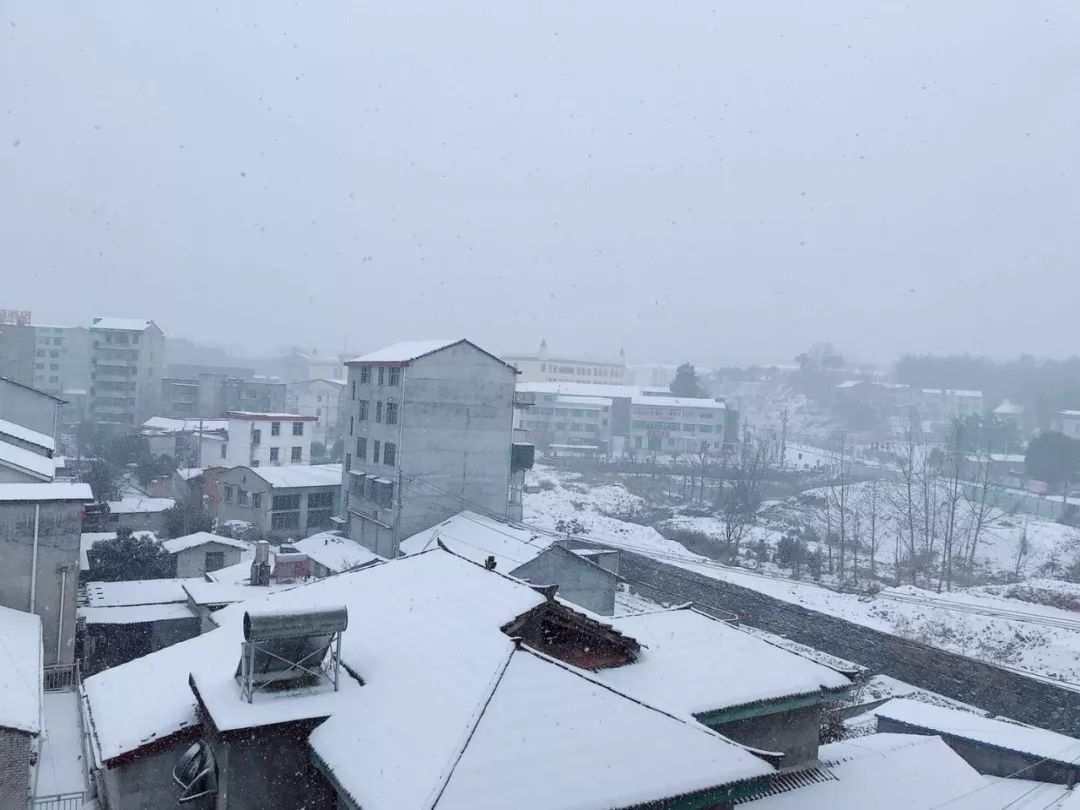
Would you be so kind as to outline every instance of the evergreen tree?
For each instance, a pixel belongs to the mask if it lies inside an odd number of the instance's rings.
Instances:
[[[130,529],[123,528],[118,530],[116,539],[96,541],[88,552],[94,579],[98,581],[117,581],[168,578],[173,576],[172,558],[155,539],[144,537],[134,537]]]
[[[695,368],[692,364],[687,362],[682,364],[677,368],[675,376],[670,386],[670,391],[677,396],[691,398],[708,397],[708,393],[701,387]]]

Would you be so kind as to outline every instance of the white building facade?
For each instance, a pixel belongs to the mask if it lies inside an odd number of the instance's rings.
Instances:
[[[608,361],[562,357],[553,357],[548,353],[546,341],[542,341],[537,354],[507,355],[503,357],[504,361],[514,366],[520,373],[519,382],[525,383],[546,382],[571,382],[610,385],[624,385],[630,381],[624,352],[620,351],[618,360]]]
[[[726,407],[724,403],[702,398],[659,397],[640,395],[631,398],[630,442],[634,452],[654,452],[674,455],[683,454],[695,454],[705,450],[710,453],[719,453],[723,447]]]
[[[228,437],[223,454],[223,466],[244,466],[253,467],[298,464],[310,464],[313,417],[289,413],[260,413],[240,411],[229,411],[225,415],[228,425]]]
[[[329,445],[340,436],[339,420],[342,404],[342,395],[347,383],[342,379],[315,379],[302,382],[287,384],[287,406],[292,412],[315,418],[312,427],[312,439]]]
[[[400,541],[467,508],[498,515],[506,515],[510,480],[515,368],[466,340],[449,341],[418,341],[396,344],[348,362],[348,390],[344,412],[345,458],[342,485],[349,536],[375,553],[390,558],[396,556]]]
[[[96,318],[90,328],[91,360],[89,402],[89,417],[98,423],[120,427],[134,427],[153,415],[159,399],[164,358],[164,337],[162,331],[150,320],[118,318]]]

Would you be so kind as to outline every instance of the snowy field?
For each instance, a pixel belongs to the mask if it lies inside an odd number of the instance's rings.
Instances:
[[[545,482],[543,491],[525,496],[525,522],[554,531],[557,522],[575,520],[588,530],[583,537],[645,554],[681,567],[886,632],[1060,681],[1080,684],[1080,586],[1046,578],[1025,580],[1011,585],[989,585],[955,590],[941,594],[909,585],[884,589],[874,596],[840,592],[805,581],[797,581],[771,563],[752,569],[720,565],[662,536],[655,528],[610,516],[647,512],[644,500],[617,484],[588,487],[575,475],[541,468],[530,483]],[[1049,559],[1066,560],[1077,548],[1080,531],[1031,517],[1026,526],[1028,551],[1024,561],[1025,572],[1042,568]],[[1025,521],[1003,515],[987,527],[977,549],[977,563],[987,569],[1006,570],[1015,565],[1016,546]],[[800,510],[795,498],[765,508],[761,525],[753,528],[743,544],[748,548],[760,538],[773,545]],[[680,516],[662,524],[722,537],[722,524],[717,518]],[[627,596],[620,605],[620,612],[633,612],[644,608]],[[880,544],[890,549],[891,536],[886,530]]]

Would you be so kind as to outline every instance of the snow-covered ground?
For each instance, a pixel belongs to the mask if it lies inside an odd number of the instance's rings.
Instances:
[[[725,566],[688,551],[679,543],[665,538],[653,528],[610,516],[645,512],[646,504],[619,484],[588,487],[576,476],[542,468],[535,475],[546,482],[542,491],[525,497],[525,522],[553,530],[558,521],[576,520],[589,531],[583,537],[646,554],[712,578],[723,580],[847,620],[953,651],[1061,681],[1080,684],[1080,612],[1067,609],[1074,599],[1080,605],[1080,587],[1051,580],[1036,580],[1018,585],[985,586],[942,593],[908,586],[886,588],[875,596],[838,592],[809,582],[796,580],[770,562],[757,570]],[[1049,558],[1066,559],[1077,544],[1077,530],[1033,518],[1027,522],[1028,558],[1033,569]],[[979,544],[987,568],[1006,562],[1008,545],[1016,542],[1024,524],[1006,515],[995,521]],[[746,549],[761,537],[774,544],[799,509],[787,501],[775,506],[743,541]],[[665,527],[676,526],[722,537],[722,524],[717,518],[680,516],[664,523]],[[628,603],[619,612],[630,612],[642,606]]]
[[[41,797],[53,795],[83,792],[86,788],[81,738],[79,698],[75,691],[44,692],[42,710],[43,732],[41,737],[37,769],[35,795]]]

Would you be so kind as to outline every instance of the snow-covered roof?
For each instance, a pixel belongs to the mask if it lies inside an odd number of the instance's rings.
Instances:
[[[495,556],[498,571],[508,573],[531,561],[554,543],[554,538],[531,529],[516,526],[466,510],[429,529],[420,532],[399,543],[402,554],[415,554],[437,546],[437,541],[441,541],[454,552],[475,562],[482,564],[488,556]]]
[[[332,531],[319,533],[298,541],[291,541],[287,544],[303,553],[310,559],[333,572],[338,573],[382,560],[383,558],[350,539],[339,535]]]
[[[40,731],[40,724],[43,672],[43,655],[41,621],[39,615],[0,606],[0,648],[5,652],[0,667],[0,727],[36,734]]]
[[[163,541],[161,545],[168,553],[175,554],[185,550],[210,543],[228,546],[242,550],[248,550],[250,545],[242,541],[210,533],[204,531]]]
[[[517,646],[500,628],[546,600],[530,587],[439,549],[262,596],[253,602],[277,610],[345,605],[350,619],[342,641],[342,691],[334,693],[318,689],[263,695],[250,704],[242,699],[234,673],[241,648],[243,612],[253,604],[229,606],[215,615],[217,629],[90,677],[85,683],[96,749],[106,761],[198,724],[195,698],[187,687],[188,676],[217,729],[251,728],[295,718],[330,716],[308,738],[316,763],[355,804],[369,810],[426,807],[442,810],[513,807],[517,810],[588,810],[648,802],[773,773],[769,765],[709,729],[630,699],[581,672]]]
[[[992,412],[997,415],[1019,415],[1025,413],[1025,406],[1005,398]]]
[[[16,439],[36,445],[50,452],[55,451],[55,442],[53,437],[0,418],[0,437],[6,434]]]
[[[462,339],[443,339],[441,340],[426,340],[406,341],[392,344],[370,353],[348,360],[346,364],[381,363],[405,363],[462,342]]]
[[[276,591],[295,587],[295,585],[274,583],[264,586],[222,581],[208,581],[204,579],[192,579],[184,581],[184,590],[193,603],[201,606],[230,604],[256,598]],[[250,560],[246,564],[250,569]]]
[[[172,602],[160,604],[106,607],[78,607],[78,616],[85,620],[87,624],[131,624],[188,619],[195,618],[195,615],[185,603]]]
[[[524,393],[538,393],[596,397],[604,399],[619,398],[629,398],[642,394],[643,389],[637,386],[613,385],[598,383],[566,382],[521,382],[516,384],[515,390]]]
[[[951,389],[947,393],[955,397],[970,398],[982,398],[984,392],[977,390]]]
[[[983,716],[974,713],[933,705],[912,699],[899,698],[891,700],[874,710],[876,716],[940,733],[1026,754],[1058,763],[1073,764],[1080,756],[1080,740],[1056,732]]]
[[[776,646],[730,625],[690,609],[675,609],[635,615],[608,620],[615,629],[636,639],[643,647],[636,662],[621,667],[601,670],[596,677],[616,688],[651,702],[676,709],[686,716],[774,701],[790,697],[822,694],[824,690],[839,690],[853,685],[850,679],[834,670]]]
[[[224,415],[230,419],[246,421],[316,421],[317,417],[290,413],[269,413],[245,411],[229,411]]]
[[[0,465],[11,467],[51,482],[55,475],[55,461],[51,458],[4,441],[0,440]]]
[[[610,398],[595,396],[589,396],[565,394],[557,395],[556,404],[564,405],[572,407],[579,406],[609,407],[612,404]]]
[[[673,408],[697,408],[723,410],[727,408],[725,403],[708,398],[666,397],[662,397],[643,395],[636,395],[631,398],[632,404],[636,406],[653,406]]]
[[[192,468],[182,468],[175,470],[176,474],[181,480],[188,481],[203,474],[210,468],[208,467],[194,467]]]
[[[93,581],[86,584],[85,590],[88,607],[114,607],[187,602],[187,595],[184,589],[185,583],[203,581],[200,577],[190,579],[163,579],[104,582]]]
[[[845,380],[834,387],[840,389],[847,389],[855,387],[863,383],[863,380]]]
[[[693,721],[679,721],[653,707],[629,700],[585,676],[526,649],[513,653],[432,810],[478,810],[629,807],[771,774],[773,770],[765,762]]]
[[[159,513],[171,508],[175,505],[174,499],[170,498],[139,496],[128,496],[116,501],[108,501],[109,513],[118,514],[132,514]]]
[[[342,473],[342,464],[307,465],[290,465],[249,468],[252,472],[271,486],[277,488],[297,488],[323,486],[340,485]]]
[[[85,532],[80,535],[80,570],[85,571],[89,571],[90,567],[87,553],[93,546],[97,542],[107,540],[114,540],[117,536],[115,531],[111,532]],[[156,535],[153,531],[143,530],[133,532],[132,536],[136,538],[145,538],[156,539]]]
[[[219,418],[207,419],[173,418],[156,416],[148,419],[141,425],[145,429],[165,433],[192,432],[200,432],[226,431],[228,427],[228,420]]]
[[[152,320],[146,319],[123,318],[109,317],[96,317],[91,325],[90,329],[107,329],[133,331],[143,331],[151,326],[156,326]]]
[[[818,751],[823,770],[832,778],[822,779],[740,806],[750,810],[910,810],[914,808],[946,808],[950,810],[989,810],[993,808],[1049,808],[1053,806],[1052,795],[1067,795],[1064,786],[982,776],[937,737],[899,734],[873,734],[852,740],[823,745]],[[1018,798],[1028,799],[1035,791],[1041,794],[1037,804],[1016,804]]]
[[[1080,410],[1059,410],[1058,413],[1061,416],[1072,418],[1080,418]]]
[[[47,501],[75,501],[88,502],[93,501],[93,494],[88,484],[82,483],[65,482],[21,483],[0,483],[0,502]]]

